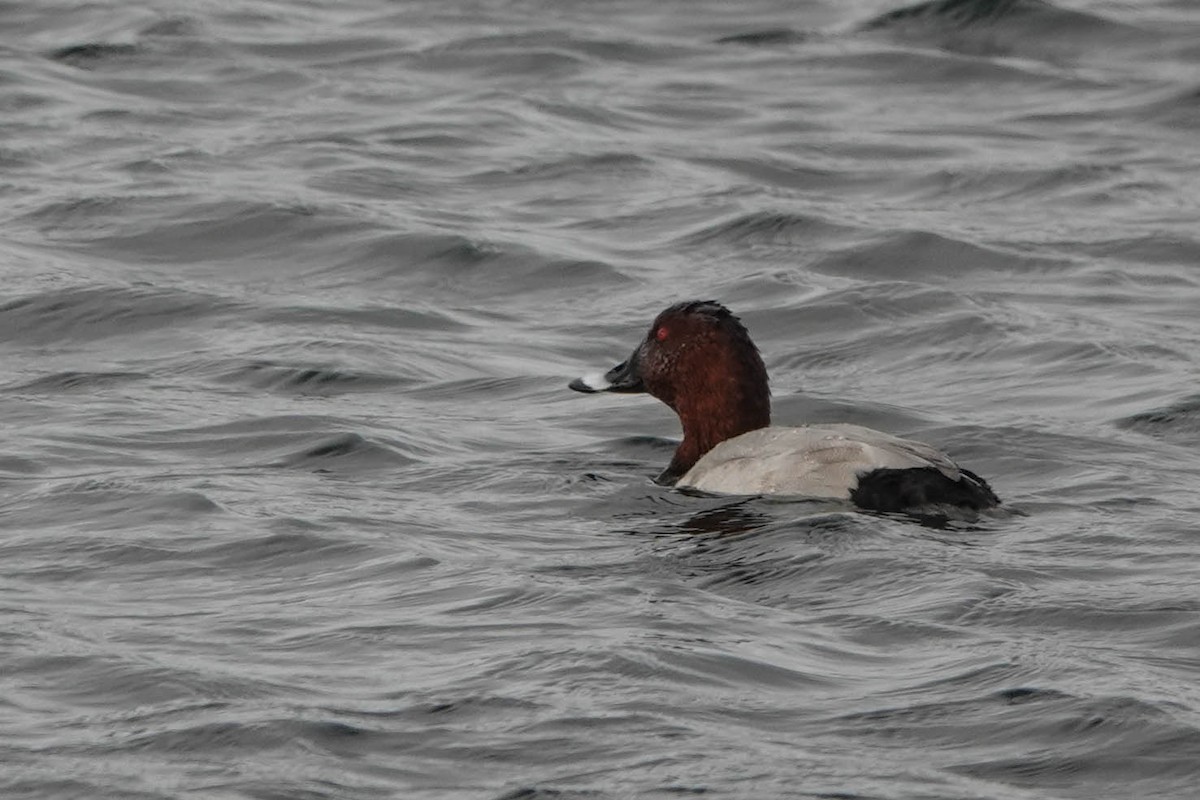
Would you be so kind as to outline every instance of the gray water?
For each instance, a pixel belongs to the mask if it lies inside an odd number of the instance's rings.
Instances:
[[[886,0],[384,2],[62,2],[0,4],[0,793],[4,798],[974,798],[1194,798],[1200,778],[1200,225],[1200,6],[1190,0],[946,0],[908,9]],[[648,397],[577,396],[566,381],[624,358],[662,306],[692,297],[722,300],[744,319],[771,369],[776,423],[852,421],[933,443],[993,483],[1007,512],[945,529],[825,503],[697,497],[652,484],[680,433],[672,412]]]

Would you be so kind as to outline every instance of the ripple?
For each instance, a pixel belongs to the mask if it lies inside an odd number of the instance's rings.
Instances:
[[[59,290],[23,297],[0,305],[0,335],[12,341],[43,343],[61,341],[90,342],[101,338],[142,333],[219,315],[236,308],[235,304],[215,296],[177,290],[160,289],[149,286],[83,287]]]
[[[753,46],[768,46],[800,44],[810,40],[817,35],[812,32],[787,28],[770,28],[723,36],[714,41],[718,44],[735,44]]]
[[[820,258],[812,267],[829,274],[863,278],[912,280],[924,277],[933,278],[949,270],[959,274],[971,272],[1010,274],[1018,274],[1053,268],[1064,263],[1054,259],[971,241],[932,231],[912,230],[886,232],[852,248]]]
[[[143,51],[137,45],[129,44],[117,44],[93,42],[66,46],[52,52],[49,57],[54,60],[84,69],[94,69],[100,66],[118,62],[139,54]]]
[[[1164,438],[1182,437],[1190,441],[1200,435],[1200,396],[1186,398],[1175,403],[1149,411],[1137,413],[1120,419],[1115,422],[1118,427]]]
[[[65,371],[46,375],[29,381],[1,386],[0,390],[17,393],[44,394],[55,394],[80,391],[88,391],[145,380],[150,377],[147,373],[118,371],[98,372]]]
[[[9,500],[5,507],[13,522],[30,527],[55,527],[60,525],[101,531],[141,526],[148,526],[183,518],[224,513],[224,508],[203,492],[156,486],[152,483],[140,483],[86,480],[65,483],[25,494]],[[120,548],[123,543],[115,542],[112,546]]]
[[[1089,53],[1092,44],[1129,45],[1148,43],[1154,37],[1136,26],[1115,21],[1098,14],[1066,8],[1045,0],[929,0],[887,12],[864,23],[860,28],[865,31],[887,31],[908,36],[932,36],[944,49],[972,54],[1032,54],[1056,61]]]
[[[310,532],[292,531],[271,534],[246,540],[215,545],[194,552],[194,556],[221,568],[244,568],[252,564],[261,567],[273,567],[290,566],[305,567],[317,560],[336,563],[364,553],[365,549],[363,545]],[[429,566],[437,563],[431,559],[422,565]]]
[[[403,380],[395,376],[357,372],[328,367],[298,366],[260,361],[236,367],[218,376],[221,382],[234,383],[271,391],[309,395],[333,396],[353,392],[383,391],[404,384]]]
[[[866,23],[863,27],[870,29],[915,22],[936,23],[958,26],[968,26],[1014,19],[1036,14],[1043,14],[1056,9],[1044,0],[934,0],[904,7],[881,15]]]
[[[198,263],[246,260],[251,253],[277,254],[284,245],[305,242],[321,246],[312,257],[324,257],[346,246],[345,239],[357,236],[369,226],[339,213],[306,205],[236,200],[198,203],[194,196],[132,196],[92,197],[55,201],[26,216],[25,220],[63,241],[87,245],[89,250],[120,258],[132,258],[155,263]],[[156,213],[145,213],[151,207]]]
[[[775,212],[759,211],[716,222],[682,237],[678,244],[697,244],[720,243],[755,246],[766,245],[777,247],[793,245],[799,248],[811,248],[818,242],[842,239],[847,233],[856,232],[853,227],[829,222],[820,218]]]
[[[415,459],[408,457],[389,445],[369,439],[359,434],[347,432],[327,437],[284,456],[275,463],[285,468],[321,471],[374,470],[385,467],[405,466],[416,463]]]
[[[471,183],[482,185],[510,186],[529,183],[540,185],[547,181],[572,180],[577,188],[580,180],[618,181],[637,177],[649,173],[652,162],[631,153],[614,152],[610,153],[572,155],[552,160],[541,160],[504,170],[492,169],[470,176]]]
[[[1166,126],[1179,129],[1185,132],[1195,130],[1200,124],[1200,83],[1181,89],[1173,88],[1166,97],[1156,98],[1147,103],[1140,100],[1131,105],[1128,111],[1130,117],[1140,119],[1151,118]]]

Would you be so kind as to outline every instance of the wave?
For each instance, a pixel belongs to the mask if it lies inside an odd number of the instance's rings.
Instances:
[[[97,389],[141,381],[151,377],[148,373],[129,371],[76,371],[72,370],[52,373],[27,381],[0,386],[0,391],[22,394],[56,394],[74,392],[90,392]]]
[[[1112,47],[1140,47],[1152,44],[1158,37],[1131,24],[1115,21],[1093,12],[1063,8],[1045,0],[930,0],[883,13],[861,24],[859,30],[867,33],[886,32],[909,38],[926,38],[945,50],[973,55],[1026,55],[1055,63],[1082,58],[1100,59],[1112,55]]]
[[[81,287],[50,291],[15,299],[0,305],[0,337],[26,343],[65,341],[89,342],[102,338],[145,332],[230,313],[239,307],[237,303],[212,295],[190,291],[142,286],[113,286],[109,287]]]
[[[383,374],[375,374],[332,367],[292,365],[266,361],[257,361],[232,368],[219,376],[218,380],[224,383],[238,384],[253,388],[291,394],[331,396],[354,392],[383,391],[406,384],[404,380],[396,376]]]
[[[1168,439],[1180,438],[1186,441],[1195,441],[1200,435],[1200,396],[1193,396],[1159,408],[1130,415],[1116,420],[1117,427]]]
[[[1037,15],[1054,14],[1058,9],[1043,0],[933,0],[903,7],[877,16],[862,25],[863,29],[869,30],[916,22],[967,26],[1011,20]]]

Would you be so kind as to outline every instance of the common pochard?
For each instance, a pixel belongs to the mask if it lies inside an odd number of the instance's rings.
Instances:
[[[928,445],[857,425],[839,424],[771,428],[768,376],[760,354],[740,320],[721,304],[709,300],[673,304],[658,315],[647,334],[628,359],[605,373],[585,376],[570,382],[570,388],[582,392],[650,393],[674,410],[682,423],[683,439],[658,482],[712,493],[744,495],[773,494],[849,500],[859,507],[881,511],[899,511],[946,505],[976,510],[997,506],[1000,501],[983,478],[956,465],[947,455]]]

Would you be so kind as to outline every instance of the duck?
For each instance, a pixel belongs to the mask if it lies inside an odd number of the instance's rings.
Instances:
[[[861,509],[888,513],[951,507],[975,512],[998,506],[1001,502],[986,480],[959,465],[936,447],[858,425],[837,423],[788,427],[772,426],[768,374],[759,351],[739,318],[719,302],[707,300],[678,302],[661,311],[628,358],[605,372],[585,375],[569,382],[569,389],[584,393],[648,394],[663,402],[678,415],[684,435],[666,469],[654,480],[659,484],[716,495],[783,495],[846,501]]]

